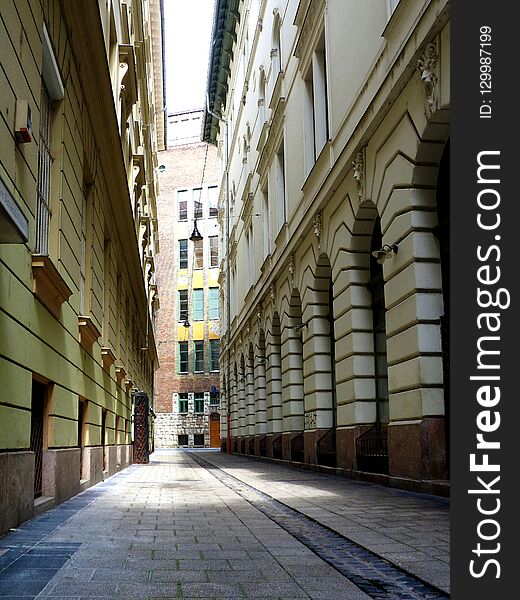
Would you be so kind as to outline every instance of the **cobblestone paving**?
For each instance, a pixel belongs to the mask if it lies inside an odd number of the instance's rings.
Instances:
[[[237,598],[261,600],[294,600],[298,598],[321,600],[365,600],[374,596],[366,593],[239,494],[194,461],[195,453],[161,451],[154,454],[149,465],[134,466],[26,524],[0,541],[0,568],[0,600],[31,600],[35,598],[53,600],[120,600],[185,599],[225,600]],[[256,488],[267,486],[297,502],[298,491],[307,490],[305,501],[316,507],[322,506],[324,520],[330,518],[331,496],[319,496],[329,485],[327,476],[314,473],[304,483],[298,471],[214,452],[200,452],[201,456],[245,479],[253,480]],[[441,505],[440,511],[433,500],[393,492],[392,498],[398,513],[404,512],[411,497],[418,524],[431,510],[445,516],[447,509]],[[47,585],[39,588],[21,585],[31,569],[40,569],[38,581]],[[367,502],[381,500],[379,486],[363,486]],[[354,492],[353,501],[358,510],[348,515],[363,517]],[[45,550],[43,563],[37,549]],[[287,489],[283,477],[291,480]],[[51,548],[61,550],[52,555]]]

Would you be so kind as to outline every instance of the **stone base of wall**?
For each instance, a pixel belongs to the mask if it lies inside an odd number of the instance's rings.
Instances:
[[[389,423],[388,428],[389,474],[394,477],[411,479],[441,480],[447,478],[447,467],[445,447],[445,422],[443,417],[430,417],[415,421]]]
[[[4,452],[0,453],[0,489],[0,535],[4,534],[12,528],[16,527],[33,516],[34,504],[34,453],[26,451],[20,452]]]
[[[339,468],[349,470],[356,470],[357,466],[356,459],[356,439],[373,426],[371,425],[355,425],[355,426],[339,428],[336,431],[337,466]]]
[[[85,489],[103,480],[104,479],[103,468],[103,447],[100,446],[96,447],[87,447],[83,448],[81,482],[81,490]]]
[[[54,498],[54,503],[58,504],[72,497],[80,492],[80,455],[81,453],[79,448],[73,448],[69,449],[50,449],[43,451],[43,460],[42,495],[48,497]]]
[[[304,462],[308,464],[314,465],[318,464],[317,455],[317,445],[318,441],[329,429],[316,429],[314,430],[310,430],[304,431]]]

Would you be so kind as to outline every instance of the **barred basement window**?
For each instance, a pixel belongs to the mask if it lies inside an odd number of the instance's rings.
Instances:
[[[188,444],[188,435],[186,434],[179,434],[178,437],[178,446],[187,446]]]
[[[178,318],[179,322],[184,322],[188,320],[188,290],[179,290],[179,311]]]
[[[188,269],[188,239],[179,239],[179,269]]]
[[[204,446],[204,434],[194,434],[194,446]]]
[[[178,410],[179,413],[188,413],[188,394],[186,393],[179,393]]]
[[[178,343],[179,359],[178,368],[179,366],[179,373],[188,373],[188,341],[183,341]]]
[[[196,392],[194,395],[194,412],[197,413],[204,413],[204,392]]]
[[[210,343],[210,371],[219,371],[219,347],[220,343],[219,340],[210,340],[209,345]]]
[[[194,341],[194,372],[204,372],[204,341]]]

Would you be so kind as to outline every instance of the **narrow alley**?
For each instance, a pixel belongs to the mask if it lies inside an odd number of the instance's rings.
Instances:
[[[7,600],[50,599],[54,600],[107,599],[226,599],[289,600],[300,598],[334,600],[447,598],[449,593],[449,500],[289,467],[209,450],[171,450],[156,450],[148,464],[132,466],[24,524],[0,540],[0,599]]]

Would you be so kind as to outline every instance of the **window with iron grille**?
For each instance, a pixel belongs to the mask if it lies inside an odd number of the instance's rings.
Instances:
[[[219,352],[220,340],[210,340],[209,345],[210,343],[210,371],[219,371]]]
[[[209,318],[213,320],[219,319],[219,288],[209,288]]]
[[[48,255],[48,233],[50,218],[50,184],[52,159],[51,152],[51,116],[52,106],[48,91],[44,83],[42,81],[41,92],[40,116],[38,159],[38,178],[36,212],[36,228],[35,253],[44,255]]]
[[[179,269],[188,269],[188,239],[179,239]]]
[[[210,217],[218,217],[218,186],[208,186],[208,191],[209,216]]]
[[[210,254],[210,267],[218,267],[219,255],[219,247],[218,249],[219,240],[218,236],[209,236]]]
[[[188,373],[188,341],[182,341],[178,343],[179,362],[178,363],[179,373]]]
[[[194,372],[204,372],[204,341],[194,341]]]
[[[204,411],[204,392],[196,392],[194,395],[194,412],[197,413],[203,413]]]
[[[194,434],[194,446],[204,446],[204,434]]]
[[[198,288],[193,290],[193,321],[202,321],[204,318],[204,298],[203,289]]]
[[[178,446],[187,446],[189,442],[188,441],[188,435],[186,434],[178,434]]]
[[[180,190],[177,192],[178,210],[178,221],[187,221],[188,217],[188,190]]]
[[[202,188],[194,188],[192,192],[194,211],[194,219],[202,219],[203,215],[203,210],[202,195],[201,197],[202,192]]]
[[[203,240],[195,240],[194,243],[194,269],[203,269]]]
[[[188,320],[188,290],[179,290],[178,294],[179,306],[179,311],[178,318],[179,322],[184,322]]]
[[[181,413],[188,413],[188,394],[186,393],[179,393],[178,408],[178,412]]]

